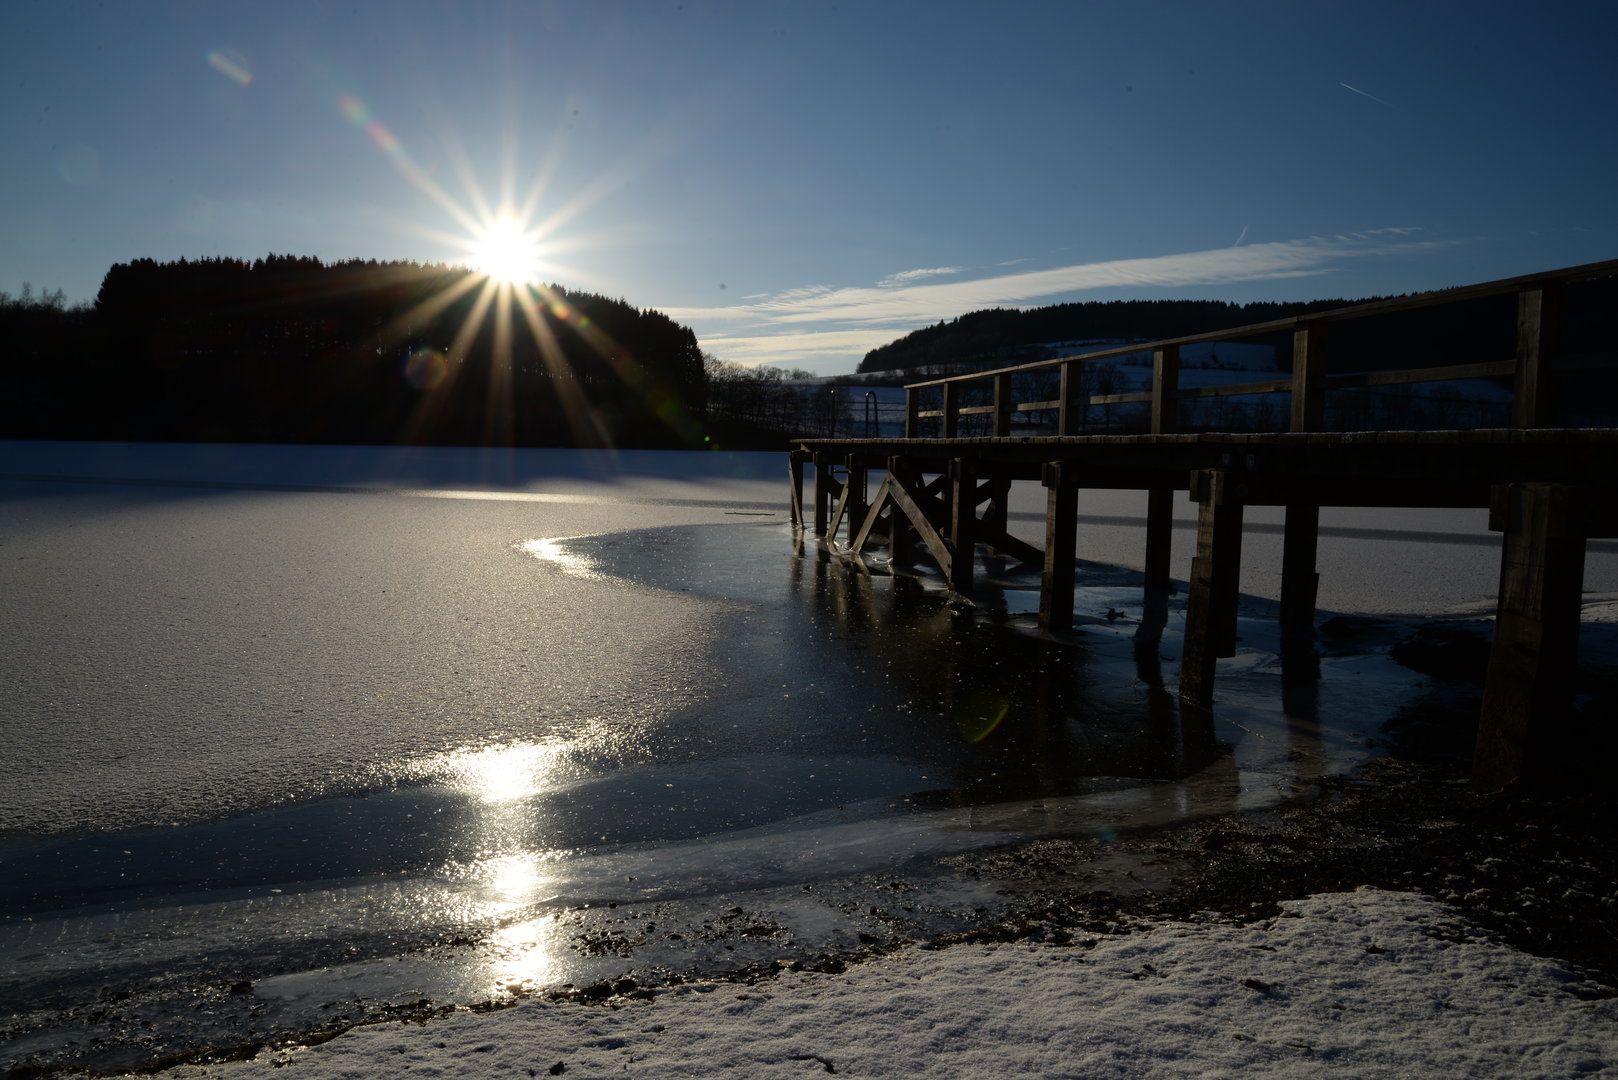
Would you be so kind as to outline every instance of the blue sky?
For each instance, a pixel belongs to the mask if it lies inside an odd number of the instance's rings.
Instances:
[[[866,350],[921,326],[984,307],[1130,298],[1301,299],[1413,292],[1618,257],[1618,6],[1607,3],[962,3],[616,2],[534,3],[90,3],[8,4],[0,104],[0,290],[64,289],[70,301],[92,300],[109,265],[139,257],[302,255],[443,261],[472,259],[473,236],[506,204],[537,240],[542,279],[655,307],[694,328],[704,348],[727,360],[850,372]]]

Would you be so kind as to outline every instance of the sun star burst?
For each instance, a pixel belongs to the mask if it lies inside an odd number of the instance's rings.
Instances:
[[[538,284],[542,255],[536,239],[514,212],[503,209],[486,224],[475,238],[472,253],[472,266],[499,284],[511,286],[530,286]]]

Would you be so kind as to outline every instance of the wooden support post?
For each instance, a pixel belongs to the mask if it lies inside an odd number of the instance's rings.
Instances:
[[[846,516],[850,523],[849,530],[850,540],[854,540],[861,519],[858,515],[850,512],[854,509],[851,505],[856,489],[851,476],[841,485],[841,489],[835,501],[835,509],[831,516],[826,532],[826,539],[834,542]]]
[[[904,438],[911,439],[920,438],[919,421],[920,402],[918,390],[913,387],[906,387],[906,408],[904,426]]]
[[[1474,761],[1473,781],[1490,789],[1504,787],[1531,770],[1557,728],[1566,724],[1576,666],[1585,549],[1579,489],[1559,484],[1525,483],[1495,487],[1490,526],[1504,534],[1498,607]]]
[[[1326,322],[1312,321],[1302,325],[1294,332],[1293,349],[1293,384],[1291,394],[1291,415],[1290,430],[1294,432],[1312,432],[1321,430],[1324,423],[1324,392],[1326,372]]]
[[[1072,628],[1073,616],[1077,535],[1077,466],[1072,463],[1055,462],[1044,465],[1042,481],[1047,490],[1046,535],[1039,613],[1039,627],[1048,632],[1061,632]]]
[[[789,452],[789,465],[791,485],[790,508],[790,516],[791,524],[795,532],[801,533],[804,527],[803,496],[803,466],[809,459],[810,455],[802,449]]]
[[[1319,505],[1310,503],[1288,503],[1285,510],[1280,607],[1280,621],[1283,637],[1298,640],[1312,638],[1319,578],[1316,565],[1319,530]]]
[[[1234,655],[1243,506],[1235,489],[1235,478],[1225,469],[1200,470],[1192,474],[1191,491],[1199,504],[1197,551],[1192,563],[1179,687],[1180,698],[1202,708],[1211,705],[1217,657]]]
[[[817,452],[812,455],[812,462],[815,473],[814,502],[814,533],[816,537],[823,538],[827,536],[830,510],[838,489],[837,481],[831,476],[832,458],[829,454]]]
[[[847,458],[847,473],[844,483],[844,488],[838,507],[839,516],[846,514],[849,524],[848,533],[851,541],[864,521],[868,508],[866,502],[867,469],[861,456],[857,454],[850,454]],[[834,539],[837,532],[838,525],[834,522],[830,531]]]
[[[1178,411],[1178,385],[1180,358],[1178,346],[1170,345],[1154,351],[1151,409],[1151,434],[1171,434],[1177,429]]]
[[[870,538],[882,525],[878,518],[884,509],[892,507],[891,489],[893,481],[889,478],[884,480],[866,514],[863,521],[859,523],[857,528],[851,523],[849,549],[851,554],[861,554]]]
[[[902,473],[891,472],[886,486],[889,498],[907,520],[939,566],[947,580],[953,580],[955,556],[950,544],[938,529],[921,501],[928,498],[919,483],[919,476],[910,469]]]
[[[1512,426],[1520,428],[1546,427],[1553,425],[1556,406],[1551,365],[1559,343],[1562,285],[1554,282],[1521,291],[1518,296],[1517,337]]]
[[[1003,476],[996,476],[987,481],[987,501],[981,521],[985,534],[1004,534],[1008,532],[1011,480]]]
[[[1147,523],[1143,617],[1135,635],[1137,641],[1159,640],[1167,621],[1172,545],[1174,488],[1159,486],[1147,489]]]
[[[900,566],[908,566],[914,562],[913,546],[917,537],[905,513],[896,504],[889,514],[889,565]],[[894,457],[888,460],[889,482],[895,482],[905,467],[902,458]]]
[[[950,465],[951,493],[948,533],[954,556],[948,575],[951,590],[967,595],[972,592],[976,536],[976,484],[972,458],[952,458]]]
[[[960,396],[960,383],[956,381],[943,383],[942,438],[956,438],[958,431]]]

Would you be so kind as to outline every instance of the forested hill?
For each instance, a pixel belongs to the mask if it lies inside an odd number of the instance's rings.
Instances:
[[[1257,302],[1246,304],[1190,300],[1136,300],[1061,304],[1025,310],[997,308],[977,311],[918,330],[867,353],[857,369],[864,373],[968,363],[1008,365],[1042,359],[1043,346],[1057,342],[1108,340],[1158,340],[1226,329],[1364,302],[1336,299],[1296,303]]]
[[[550,285],[537,297],[497,292],[485,276],[457,266],[357,260],[327,264],[316,258],[272,255],[263,259],[137,260],[110,268],[93,306],[67,308],[57,296],[12,298],[0,293],[0,322],[12,373],[0,402],[0,437],[472,445],[682,446],[696,442],[708,382],[695,333],[654,310],[641,310],[624,301]]]

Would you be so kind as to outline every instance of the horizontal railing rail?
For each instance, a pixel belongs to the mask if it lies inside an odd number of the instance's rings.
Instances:
[[[1010,436],[1015,414],[1056,411],[1058,435],[1078,435],[1083,414],[1091,406],[1148,404],[1150,432],[1159,435],[1176,431],[1180,403],[1208,398],[1286,393],[1292,395],[1287,431],[1323,431],[1326,392],[1470,379],[1511,378],[1511,427],[1551,427],[1555,404],[1548,384],[1555,364],[1556,337],[1567,283],[1618,275],[1618,259],[1285,318],[1218,331],[1126,345],[1065,357],[906,385],[905,437],[921,438],[920,421],[938,418],[943,439],[957,437],[961,417],[990,416],[992,436]],[[1508,294],[1517,293],[1515,353],[1511,359],[1436,365],[1417,369],[1327,373],[1325,361],[1329,327],[1336,323]],[[1180,351],[1188,346],[1233,342],[1291,332],[1292,336],[1292,374],[1244,383],[1180,387]],[[1151,389],[1116,393],[1082,394],[1082,372],[1085,365],[1149,352],[1153,356]],[[1056,373],[1057,397],[1019,402],[1013,396],[1016,376]],[[987,405],[964,402],[965,391],[987,384],[991,391]],[[942,407],[922,409],[922,391],[941,388]],[[1612,360],[1585,360],[1571,366],[1614,366]]]

